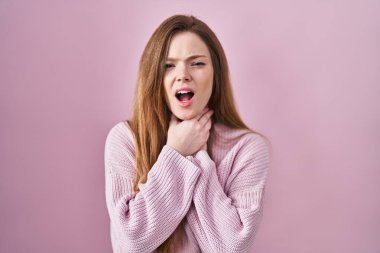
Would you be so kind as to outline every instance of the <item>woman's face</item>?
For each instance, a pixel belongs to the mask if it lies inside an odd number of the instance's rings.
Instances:
[[[206,45],[199,36],[191,32],[181,32],[174,35],[171,41],[169,48],[168,56],[165,63],[165,69],[164,81],[166,100],[168,106],[172,113],[178,118],[184,120],[192,119],[200,113],[206,106],[210,98],[212,91],[214,73],[211,59],[209,51]]]

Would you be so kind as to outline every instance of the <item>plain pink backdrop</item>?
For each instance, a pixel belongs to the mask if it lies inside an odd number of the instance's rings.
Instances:
[[[380,216],[380,112],[380,2],[373,0],[314,0],[224,1],[47,1],[2,0],[0,6],[0,252],[111,252],[108,215],[105,204],[103,153],[106,135],[113,125],[129,116],[134,91],[139,58],[146,43],[156,27],[167,17],[178,13],[193,14],[206,22],[216,33],[223,45],[228,58],[236,102],[243,119],[254,129],[263,133],[271,139],[273,146],[272,164],[267,184],[264,217],[252,253],[358,253],[380,253]]]

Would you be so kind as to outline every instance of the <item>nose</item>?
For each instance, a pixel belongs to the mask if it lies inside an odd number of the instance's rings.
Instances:
[[[185,65],[181,65],[183,66],[178,66],[177,69],[178,69],[177,76],[177,80],[178,82],[189,81],[191,80],[191,75],[189,71],[187,66]]]

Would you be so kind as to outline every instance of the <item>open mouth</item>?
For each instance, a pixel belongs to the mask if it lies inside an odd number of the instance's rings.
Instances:
[[[175,95],[178,100],[182,102],[189,101],[191,100],[194,95],[194,93],[190,91],[180,91],[175,94],[177,95]]]

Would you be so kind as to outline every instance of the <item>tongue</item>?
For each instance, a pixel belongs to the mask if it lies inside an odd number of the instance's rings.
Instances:
[[[179,95],[179,100],[182,101],[188,101],[192,98],[192,94],[191,96],[188,92],[187,94],[183,94]]]

